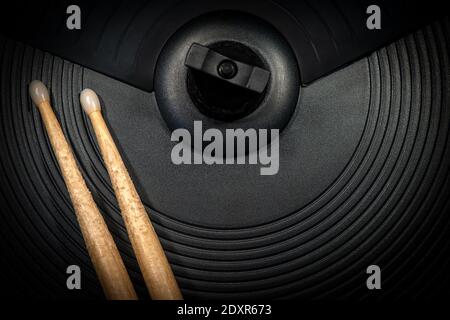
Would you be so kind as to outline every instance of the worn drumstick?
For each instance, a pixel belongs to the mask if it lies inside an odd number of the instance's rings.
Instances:
[[[122,213],[129,237],[146,284],[152,298],[156,300],[182,300],[182,295],[161,244],[144,207],[105,122],[101,112],[101,108],[99,100],[95,92],[89,89],[84,89],[81,94],[80,99],[83,109],[89,117],[96,135],[98,144]]]
[[[64,136],[63,132],[51,106],[48,91],[43,83],[35,80],[29,85],[29,93],[34,103],[38,108],[60,168],[74,208],[87,249],[107,299],[120,300],[136,300],[137,296],[119,252],[103,218],[97,207],[77,165],[74,155]]]

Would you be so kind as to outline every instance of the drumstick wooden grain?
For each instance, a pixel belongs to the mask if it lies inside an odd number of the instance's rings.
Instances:
[[[107,299],[120,300],[136,300],[137,296],[122,259],[104,220],[97,207],[77,165],[74,155],[64,136],[59,123],[52,109],[47,89],[41,81],[32,81],[29,87],[29,93],[34,103],[38,108],[40,113],[66,185],[74,208],[87,249]]]
[[[104,162],[109,174],[124,220],[129,236],[130,240],[143,275],[146,285],[152,298],[156,300],[182,300],[182,295],[179,288],[169,263],[154,229],[116,146],[101,113],[101,105],[95,92],[89,89],[84,89],[80,97],[81,105],[91,121]]]

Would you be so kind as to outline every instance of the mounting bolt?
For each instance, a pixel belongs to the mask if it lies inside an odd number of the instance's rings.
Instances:
[[[262,94],[270,79],[270,72],[257,66],[250,65],[245,63],[234,60],[197,43],[193,43],[190,48],[186,57],[185,66],[197,70],[246,89]]]
[[[220,76],[225,79],[231,79],[237,74],[238,70],[237,64],[230,60],[222,60],[224,61],[220,62],[217,68],[217,71]]]

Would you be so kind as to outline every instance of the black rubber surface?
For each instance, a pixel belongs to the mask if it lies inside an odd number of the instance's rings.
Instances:
[[[336,298],[359,299],[373,298],[438,297],[449,293],[450,279],[449,152],[450,24],[446,18],[304,88],[295,113],[282,135],[280,143],[280,174],[272,177],[261,177],[256,166],[173,166],[170,161],[170,133],[159,112],[154,96],[50,55],[6,39],[1,39],[0,176],[1,227],[0,231],[2,275],[8,294],[29,295],[41,298],[102,298],[102,293],[88,257],[69,199],[37,111],[28,98],[28,83],[33,79],[40,79],[49,86],[55,110],[78,159],[89,186],[112,232],[140,296],[147,297],[93,133],[79,105],[79,93],[85,86],[96,90],[102,98],[105,117],[150,214],[186,298]],[[83,271],[83,291],[67,291],[65,269],[70,264],[79,264]],[[382,267],[383,289],[377,292],[367,291],[365,269],[372,263]]]
[[[0,33],[29,44],[35,47],[110,76],[150,92],[154,89],[154,73],[159,55],[167,40],[186,23],[199,16],[222,10],[230,10],[255,15],[266,21],[282,33],[292,47],[297,59],[302,83],[307,84],[388,44],[446,14],[445,1],[435,0],[406,2],[399,0],[260,0],[126,0],[48,0],[32,1],[16,0],[9,3],[8,10],[0,11]],[[79,4],[82,12],[82,30],[75,31],[66,29],[66,7]],[[376,3],[382,10],[382,29],[373,31],[366,28],[367,8]]]

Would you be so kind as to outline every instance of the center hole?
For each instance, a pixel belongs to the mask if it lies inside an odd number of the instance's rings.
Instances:
[[[204,114],[209,117],[219,120],[229,122],[243,118],[255,111],[263,100],[267,89],[261,93],[255,92],[235,85],[223,80],[196,70],[189,69],[187,75],[187,86],[189,94],[196,107]],[[265,66],[261,58],[250,49],[242,44],[230,41],[224,41],[209,46],[209,48],[221,54],[237,61],[264,68]],[[225,79],[231,79],[237,74],[237,68],[233,61],[225,60],[218,65],[218,73]]]

